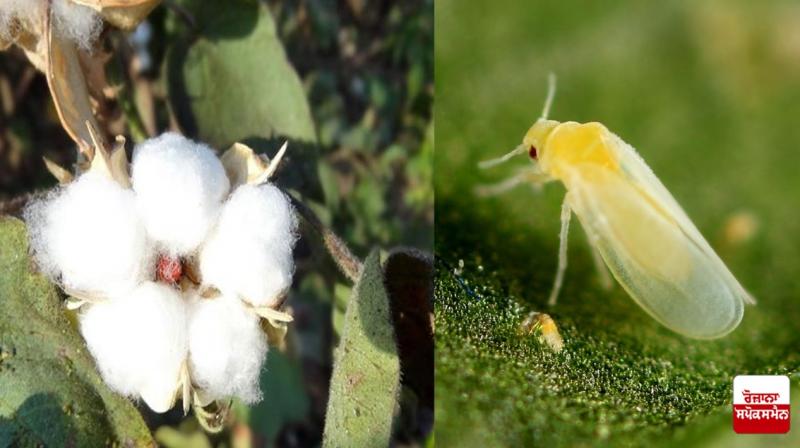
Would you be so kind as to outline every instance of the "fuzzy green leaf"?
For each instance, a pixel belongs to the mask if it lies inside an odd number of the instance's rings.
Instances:
[[[336,359],[332,377],[323,444],[326,448],[355,446],[364,447],[388,447],[392,431],[392,423],[398,395],[399,381],[399,362],[388,300],[378,251],[374,251],[365,262],[361,275],[347,308],[341,342],[336,351]]]
[[[41,276],[31,272],[26,229],[20,220],[0,217],[0,446],[103,446],[115,441],[124,445],[139,446],[155,445],[145,424],[135,407],[128,401],[109,390],[99,376],[82,339],[70,321],[54,286]]]
[[[285,138],[312,143],[317,141],[308,104],[299,78],[287,59],[282,45],[276,34],[275,24],[267,8],[255,0],[238,0],[223,2],[210,2],[203,0],[185,0],[179,2],[194,19],[198,35],[184,36],[171,48],[167,66],[169,81],[168,86],[171,103],[185,131],[218,148],[248,139],[262,139]]]

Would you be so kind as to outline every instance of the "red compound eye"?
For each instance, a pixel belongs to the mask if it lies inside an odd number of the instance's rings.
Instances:
[[[538,155],[537,149],[532,145],[529,148],[529,154],[530,158],[535,159],[537,159]]]
[[[172,284],[177,283],[182,274],[182,263],[178,257],[171,257],[164,255],[160,255],[157,263],[156,276],[159,281],[161,281]]]

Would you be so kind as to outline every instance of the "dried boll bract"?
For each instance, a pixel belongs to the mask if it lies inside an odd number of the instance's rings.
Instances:
[[[256,306],[276,306],[281,300],[284,292],[290,287],[294,268],[292,250],[297,237],[297,221],[293,208],[284,194],[272,184],[259,185],[244,185],[237,188],[223,207],[217,226],[201,251],[200,268],[204,282],[215,286],[225,294],[245,300]]]
[[[229,182],[222,165],[211,148],[174,133],[168,133],[146,141],[135,148],[132,165],[132,185],[136,194],[138,209],[150,238],[162,246],[163,250],[173,255],[185,255],[196,249],[203,241],[216,220],[223,200],[229,189]]]
[[[186,313],[184,300],[174,288],[153,282],[145,282],[130,294],[108,301],[91,305],[80,316],[81,331],[105,381],[112,389],[124,395],[143,399],[152,410],[165,413],[174,404],[179,375],[187,354]]]
[[[197,385],[206,401],[236,397],[247,403],[253,403],[260,400],[259,375],[267,353],[267,341],[259,323],[259,318],[235,297],[221,296],[210,300],[196,295],[190,299],[188,324],[190,369],[193,381]]]
[[[145,230],[135,210],[135,199],[132,191],[121,187],[117,183],[98,173],[89,172],[40,201],[35,202],[26,209],[24,217],[28,225],[33,253],[41,271],[54,280],[60,279],[65,288],[111,296],[125,293],[150,276],[150,265],[153,258],[147,240]]]

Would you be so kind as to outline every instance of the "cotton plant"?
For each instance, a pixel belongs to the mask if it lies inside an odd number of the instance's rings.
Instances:
[[[192,403],[201,407],[234,396],[249,404],[261,400],[258,379],[268,351],[266,329],[282,337],[293,317],[280,310],[292,280],[294,269],[292,251],[297,238],[298,221],[288,197],[270,181],[286,149],[286,143],[272,161],[237,143],[219,159],[210,147],[170,132],[136,145],[129,165],[121,139],[112,151],[107,151],[97,137],[87,168],[75,178],[67,171],[51,164],[49,168],[63,184],[45,197],[28,205],[23,215],[29,229],[32,253],[40,270],[68,294],[67,307],[78,310],[79,328],[106,384],[117,393],[144,401],[154,412],[167,412],[180,397],[186,412]]]

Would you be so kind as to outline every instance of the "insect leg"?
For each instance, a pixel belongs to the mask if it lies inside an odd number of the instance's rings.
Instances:
[[[548,305],[552,306],[556,303],[563,281],[564,274],[567,267],[567,244],[569,225],[571,214],[571,209],[566,195],[562,204],[561,217],[560,244],[559,248],[558,265],[554,284],[550,295],[548,299]]]

